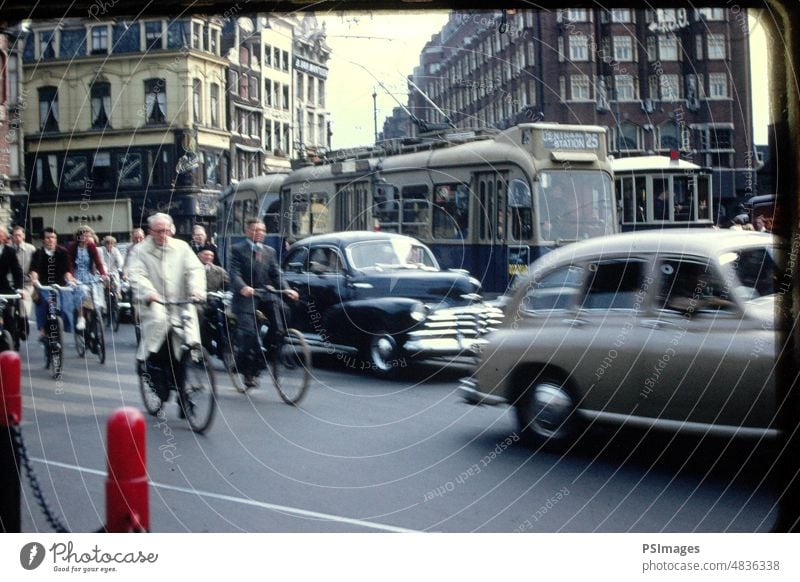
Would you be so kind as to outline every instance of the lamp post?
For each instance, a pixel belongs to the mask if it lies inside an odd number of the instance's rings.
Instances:
[[[377,93],[373,87],[373,92],[372,96],[373,100],[373,110],[374,132],[374,143],[376,146],[378,141],[377,120]]]

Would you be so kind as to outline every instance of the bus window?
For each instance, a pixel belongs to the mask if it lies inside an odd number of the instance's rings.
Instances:
[[[402,216],[401,233],[418,238],[423,238],[427,237],[428,227],[430,220],[430,212],[429,191],[426,185],[405,186],[402,190]]]
[[[468,221],[469,188],[463,184],[435,185],[433,207],[433,237],[439,239],[463,239],[467,237]]]
[[[506,235],[505,230],[505,206],[507,185],[507,181],[501,178],[496,181],[496,193],[497,197],[496,202],[496,240],[500,241],[504,240]]]
[[[532,236],[532,201],[531,192],[527,184],[521,180],[515,179],[509,184],[508,199],[508,204],[511,223],[511,236],[514,240],[525,241],[529,240]]]
[[[268,207],[263,215],[263,219],[268,233],[273,234],[280,233],[280,220],[281,214],[280,199],[275,199]]]
[[[240,200],[235,200],[233,206],[233,219],[232,232],[237,234],[244,232],[243,224],[244,224],[242,216],[242,208],[243,202]]]

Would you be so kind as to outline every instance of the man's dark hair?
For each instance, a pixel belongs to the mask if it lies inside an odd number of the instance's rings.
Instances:
[[[245,222],[245,226],[246,230],[251,228],[254,224],[262,224],[264,223],[262,219],[253,217],[254,218],[248,218]]]
[[[57,233],[55,229],[51,227],[47,227],[43,229],[41,234],[41,238],[44,239],[45,235],[50,234],[55,234],[57,237]]]

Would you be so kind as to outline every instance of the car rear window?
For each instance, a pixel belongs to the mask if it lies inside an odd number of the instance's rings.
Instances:
[[[589,265],[590,274],[586,293],[582,307],[586,309],[633,309],[637,302],[637,298],[642,290],[646,263],[642,261],[619,260],[615,261],[600,262]]]

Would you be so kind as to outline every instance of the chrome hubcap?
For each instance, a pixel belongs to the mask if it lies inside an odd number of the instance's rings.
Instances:
[[[531,407],[531,426],[536,433],[544,437],[549,438],[561,436],[565,430],[566,422],[573,409],[572,399],[560,386],[550,383],[537,385],[534,390]]]

